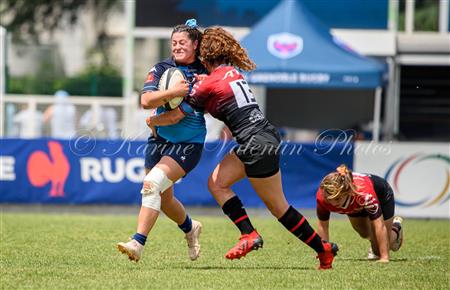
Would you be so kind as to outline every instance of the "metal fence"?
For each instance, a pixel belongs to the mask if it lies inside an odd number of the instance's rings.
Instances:
[[[113,97],[92,97],[68,96],[66,105],[74,109],[69,110],[71,116],[59,117],[54,113],[57,103],[54,96],[44,95],[13,95],[9,94],[1,98],[0,103],[2,137],[37,138],[43,137],[66,138],[59,136],[54,127],[58,125],[58,122],[66,122],[66,129],[74,128],[74,133],[69,136],[79,136],[88,134],[97,138],[112,139],[122,138],[141,139],[148,137],[149,131],[145,124],[145,118],[151,112],[140,109],[137,96],[129,99]]]

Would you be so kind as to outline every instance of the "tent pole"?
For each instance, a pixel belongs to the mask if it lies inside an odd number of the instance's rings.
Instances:
[[[399,5],[399,1],[397,0],[389,0],[388,16],[388,30],[395,32],[397,32],[398,28]]]
[[[134,69],[134,38],[135,16],[135,1],[124,1],[126,21],[125,46],[124,55],[123,78],[123,104],[124,102],[122,117],[122,137],[128,137],[131,124],[130,120],[133,108],[129,108],[136,103],[135,99],[133,103],[132,97],[133,95]]]
[[[4,132],[7,115],[4,110],[4,106],[6,91],[6,51],[7,33],[6,29],[0,26],[0,115],[2,116],[0,120],[0,137],[4,137]]]
[[[446,35],[448,33],[449,15],[449,1],[447,0],[440,0],[439,3],[439,33]]]
[[[397,68],[394,57],[388,57],[387,59],[389,74],[389,80],[387,84],[386,92],[386,96],[384,108],[384,119],[382,132],[384,133],[384,140],[392,140],[394,137],[394,133],[396,118],[396,95],[395,82],[396,68]]]
[[[381,87],[377,87],[375,91],[374,106],[373,126],[372,137],[372,141],[379,142],[380,140],[380,125],[381,105],[381,97],[382,89]]]
[[[405,32],[408,34],[410,34],[414,32],[414,28],[415,0],[407,0],[405,4]]]
[[[395,115],[393,130],[394,136],[398,136],[400,132],[400,127],[399,129],[400,123],[400,96],[401,74],[401,68],[400,64],[396,61],[395,60],[394,81],[394,117]]]

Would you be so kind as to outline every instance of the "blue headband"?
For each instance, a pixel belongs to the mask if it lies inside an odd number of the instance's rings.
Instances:
[[[191,27],[189,28],[193,28],[193,29],[198,27],[197,20],[195,19],[188,19],[185,24],[185,25]]]

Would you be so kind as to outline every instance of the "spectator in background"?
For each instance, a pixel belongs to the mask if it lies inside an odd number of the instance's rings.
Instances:
[[[146,123],[146,118],[154,114],[154,110],[145,110],[141,108],[140,108],[134,113],[133,126],[134,132],[132,136],[131,136],[133,140],[147,140],[150,132],[150,134],[152,134],[151,130],[149,128]]]
[[[133,130],[131,133],[130,137],[134,140],[147,140],[149,136],[149,132],[152,133],[152,132],[148,126],[147,127],[146,121],[147,117],[151,116],[155,114],[155,109],[144,109],[140,101],[140,95],[139,98],[138,106],[135,112],[133,112],[131,121],[132,123],[131,129]]]
[[[109,139],[115,139],[119,138],[118,134],[117,121],[117,113],[115,109],[111,107],[104,107],[102,113],[102,121],[104,122],[106,134]]]
[[[50,121],[51,127],[51,137],[55,138],[68,139],[72,138],[76,133],[76,120],[76,109],[74,105],[70,103],[68,99],[69,95],[66,91],[58,90],[55,94],[55,101],[54,105],[48,107],[44,114],[43,119],[45,123]]]
[[[17,129],[14,123],[14,116],[16,112],[16,109],[14,104],[10,103],[7,103],[5,107],[5,133],[6,136],[12,136],[10,137],[17,136]]]
[[[80,128],[88,130],[94,130],[102,137],[106,137],[110,139],[118,139],[117,114],[114,108],[110,107],[102,107],[98,106],[97,109],[90,109],[85,112],[81,117],[79,122]],[[145,125],[145,118],[144,123]]]
[[[12,136],[16,136],[22,138],[30,138],[41,137],[42,135],[43,114],[37,110],[33,110],[26,104],[22,104],[22,110],[15,114],[13,118],[13,131]]]

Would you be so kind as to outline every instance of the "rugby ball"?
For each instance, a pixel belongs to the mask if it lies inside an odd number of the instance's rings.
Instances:
[[[186,80],[186,78],[183,72],[179,69],[175,67],[173,67],[166,70],[161,77],[159,83],[159,87],[157,88],[161,91],[165,91],[171,88],[177,83],[181,80]],[[184,99],[184,96],[179,96],[181,97],[176,97],[172,99],[163,106],[168,110],[170,110],[174,109],[179,106]]]

